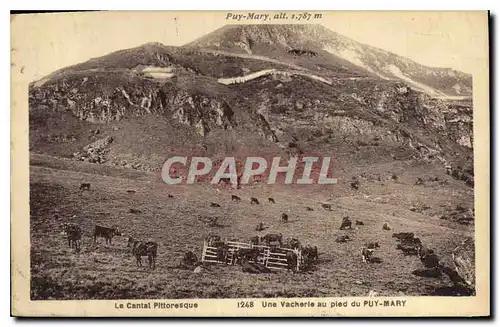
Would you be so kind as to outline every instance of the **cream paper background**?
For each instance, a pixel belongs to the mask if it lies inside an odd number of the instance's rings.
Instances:
[[[425,65],[458,69],[473,75],[474,109],[475,207],[476,216],[475,227],[477,296],[473,297],[325,298],[297,298],[298,301],[327,302],[328,308],[261,308],[262,299],[256,299],[254,308],[237,308],[238,299],[211,299],[130,301],[124,300],[30,301],[29,178],[28,126],[28,84],[58,69],[118,50],[136,46],[149,42],[161,42],[167,45],[182,45],[226,24],[251,24],[259,21],[226,21],[226,13],[248,13],[241,11],[193,12],[157,12],[108,12],[11,15],[11,240],[12,314],[18,316],[463,316],[490,315],[490,240],[489,183],[490,179],[489,100],[488,13],[484,11],[454,12],[365,12],[361,11],[323,12],[308,11],[323,14],[322,19],[293,23],[317,23],[355,40],[402,55]],[[198,303],[198,309],[117,310],[114,304],[138,302]],[[370,308],[330,308],[331,301],[406,300],[406,307]],[[278,13],[273,11],[251,11],[259,13]],[[265,299],[278,303],[281,299]],[[285,21],[271,21],[270,23],[285,23]]]

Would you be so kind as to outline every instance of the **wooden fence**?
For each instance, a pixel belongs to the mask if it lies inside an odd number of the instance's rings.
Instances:
[[[228,246],[228,254],[226,258],[226,262],[220,261],[217,255],[217,248],[210,246],[205,240],[201,258],[202,262],[207,262],[225,264],[235,264],[235,253],[240,249],[247,248],[245,249],[256,248],[260,250],[260,254],[257,259],[258,263],[263,265],[271,269],[288,269],[288,263],[286,257],[286,252],[291,251],[297,255],[297,271],[299,271],[302,265],[302,257],[300,249],[291,249],[267,246],[263,245],[254,245],[250,243],[246,243],[231,241],[226,241],[226,245]]]

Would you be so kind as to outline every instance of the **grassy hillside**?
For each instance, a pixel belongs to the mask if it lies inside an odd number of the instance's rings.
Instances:
[[[46,157],[42,168],[40,160],[32,162],[30,175],[32,299],[89,299],[274,297],[345,296],[367,295],[372,289],[382,295],[444,295],[451,284],[447,278],[425,278],[412,275],[411,271],[423,267],[416,257],[406,257],[398,250],[392,232],[414,231],[427,246],[433,247],[445,263],[450,264],[452,250],[464,237],[473,234],[473,227],[464,226],[439,218],[444,211],[457,205],[472,207],[472,192],[446,175],[437,175],[449,184],[431,183],[414,187],[415,176],[427,177],[438,172],[432,167],[413,167],[403,163],[367,167],[342,173],[341,184],[327,187],[296,188],[281,186],[269,187],[257,184],[237,191],[222,189],[217,193],[211,185],[169,186],[152,178],[121,174],[114,177],[78,172],[74,168],[85,171],[84,167],[64,167],[54,162],[50,169]],[[192,250],[200,258],[204,237],[210,233],[245,241],[257,234],[253,228],[260,220],[270,227],[261,233],[280,232],[286,237],[295,237],[305,244],[317,245],[321,254],[316,270],[296,274],[281,272],[253,276],[243,273],[240,266],[210,265],[200,274],[178,268],[177,264],[185,251]],[[141,239],[152,239],[160,243],[156,271],[137,268],[126,243],[126,237],[131,235]],[[113,238],[112,246],[105,246],[102,240],[92,246],[92,229],[95,223],[120,226],[126,236]],[[78,223],[84,231],[81,251],[77,253],[69,249],[59,227],[62,222]],[[384,262],[368,265],[361,262],[360,249],[363,243],[377,240],[382,247],[374,253]],[[370,174],[381,174],[381,181],[369,176],[363,180],[360,191],[346,191],[347,182],[352,175],[358,176],[369,168]],[[345,233],[337,230],[344,215],[364,221],[365,225]],[[223,227],[207,227],[197,218],[207,216],[218,216]],[[249,205],[249,196],[276,198],[276,204]],[[422,202],[431,208],[421,213],[410,210],[411,206]],[[334,241],[339,234],[349,234],[353,241],[340,244]],[[81,182],[91,182],[91,190],[81,192],[78,188]],[[325,211],[318,204],[323,201],[332,203],[332,212]],[[240,203],[230,202],[230,194],[237,194],[244,200]],[[279,219],[282,212],[288,212],[290,223],[282,223]],[[393,231],[382,231],[382,223],[388,223]],[[389,179],[393,171],[400,177],[396,182]],[[221,203],[221,208],[210,208],[209,202]],[[130,214],[130,208],[142,210],[141,214]],[[306,211],[304,206],[312,206],[315,212]],[[135,194],[126,193],[131,189],[136,190]],[[53,218],[56,211],[60,218]]]

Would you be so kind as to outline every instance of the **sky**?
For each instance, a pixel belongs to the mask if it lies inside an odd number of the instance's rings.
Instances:
[[[11,50],[13,67],[23,70],[23,78],[31,81],[40,78],[58,69],[118,50],[137,46],[149,42],[159,42],[169,45],[183,45],[229,23],[253,23],[249,21],[226,21],[227,12],[123,12],[114,12],[38,14],[17,16],[11,19]],[[313,22],[353,39],[409,58],[427,66],[451,68],[472,74],[479,60],[484,62],[487,52],[487,19],[486,12],[323,12],[323,17]]]

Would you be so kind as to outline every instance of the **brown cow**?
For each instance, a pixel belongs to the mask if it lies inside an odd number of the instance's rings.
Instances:
[[[232,195],[231,198],[232,201],[237,201],[237,202],[241,201],[241,198],[235,195]]]
[[[274,198],[270,197],[268,199],[269,203],[275,204],[275,202]]]
[[[284,222],[288,222],[288,215],[286,213],[282,213],[281,218],[282,221]]]
[[[251,259],[253,262],[258,263],[258,258],[260,254],[260,253],[259,249],[255,248],[240,248],[235,254],[236,261],[237,263],[241,263],[242,258]]]
[[[94,241],[92,242],[96,243],[97,241],[97,237],[101,237],[105,238],[105,243],[108,244],[108,243],[111,245],[112,238],[115,236],[120,236],[121,234],[119,230],[119,227],[115,225],[110,228],[108,227],[104,227],[99,225],[95,225],[94,234],[93,233]]]
[[[257,198],[253,197],[251,197],[251,202],[249,203],[254,204],[258,204],[256,205],[260,204]]]
[[[142,263],[141,256],[147,256],[148,258],[149,268],[153,270],[155,269],[156,260],[158,247],[158,243],[149,241],[145,242],[138,241],[131,238],[129,238],[129,242],[127,246],[132,246],[132,253],[136,259],[136,263],[138,267],[142,267]]]

